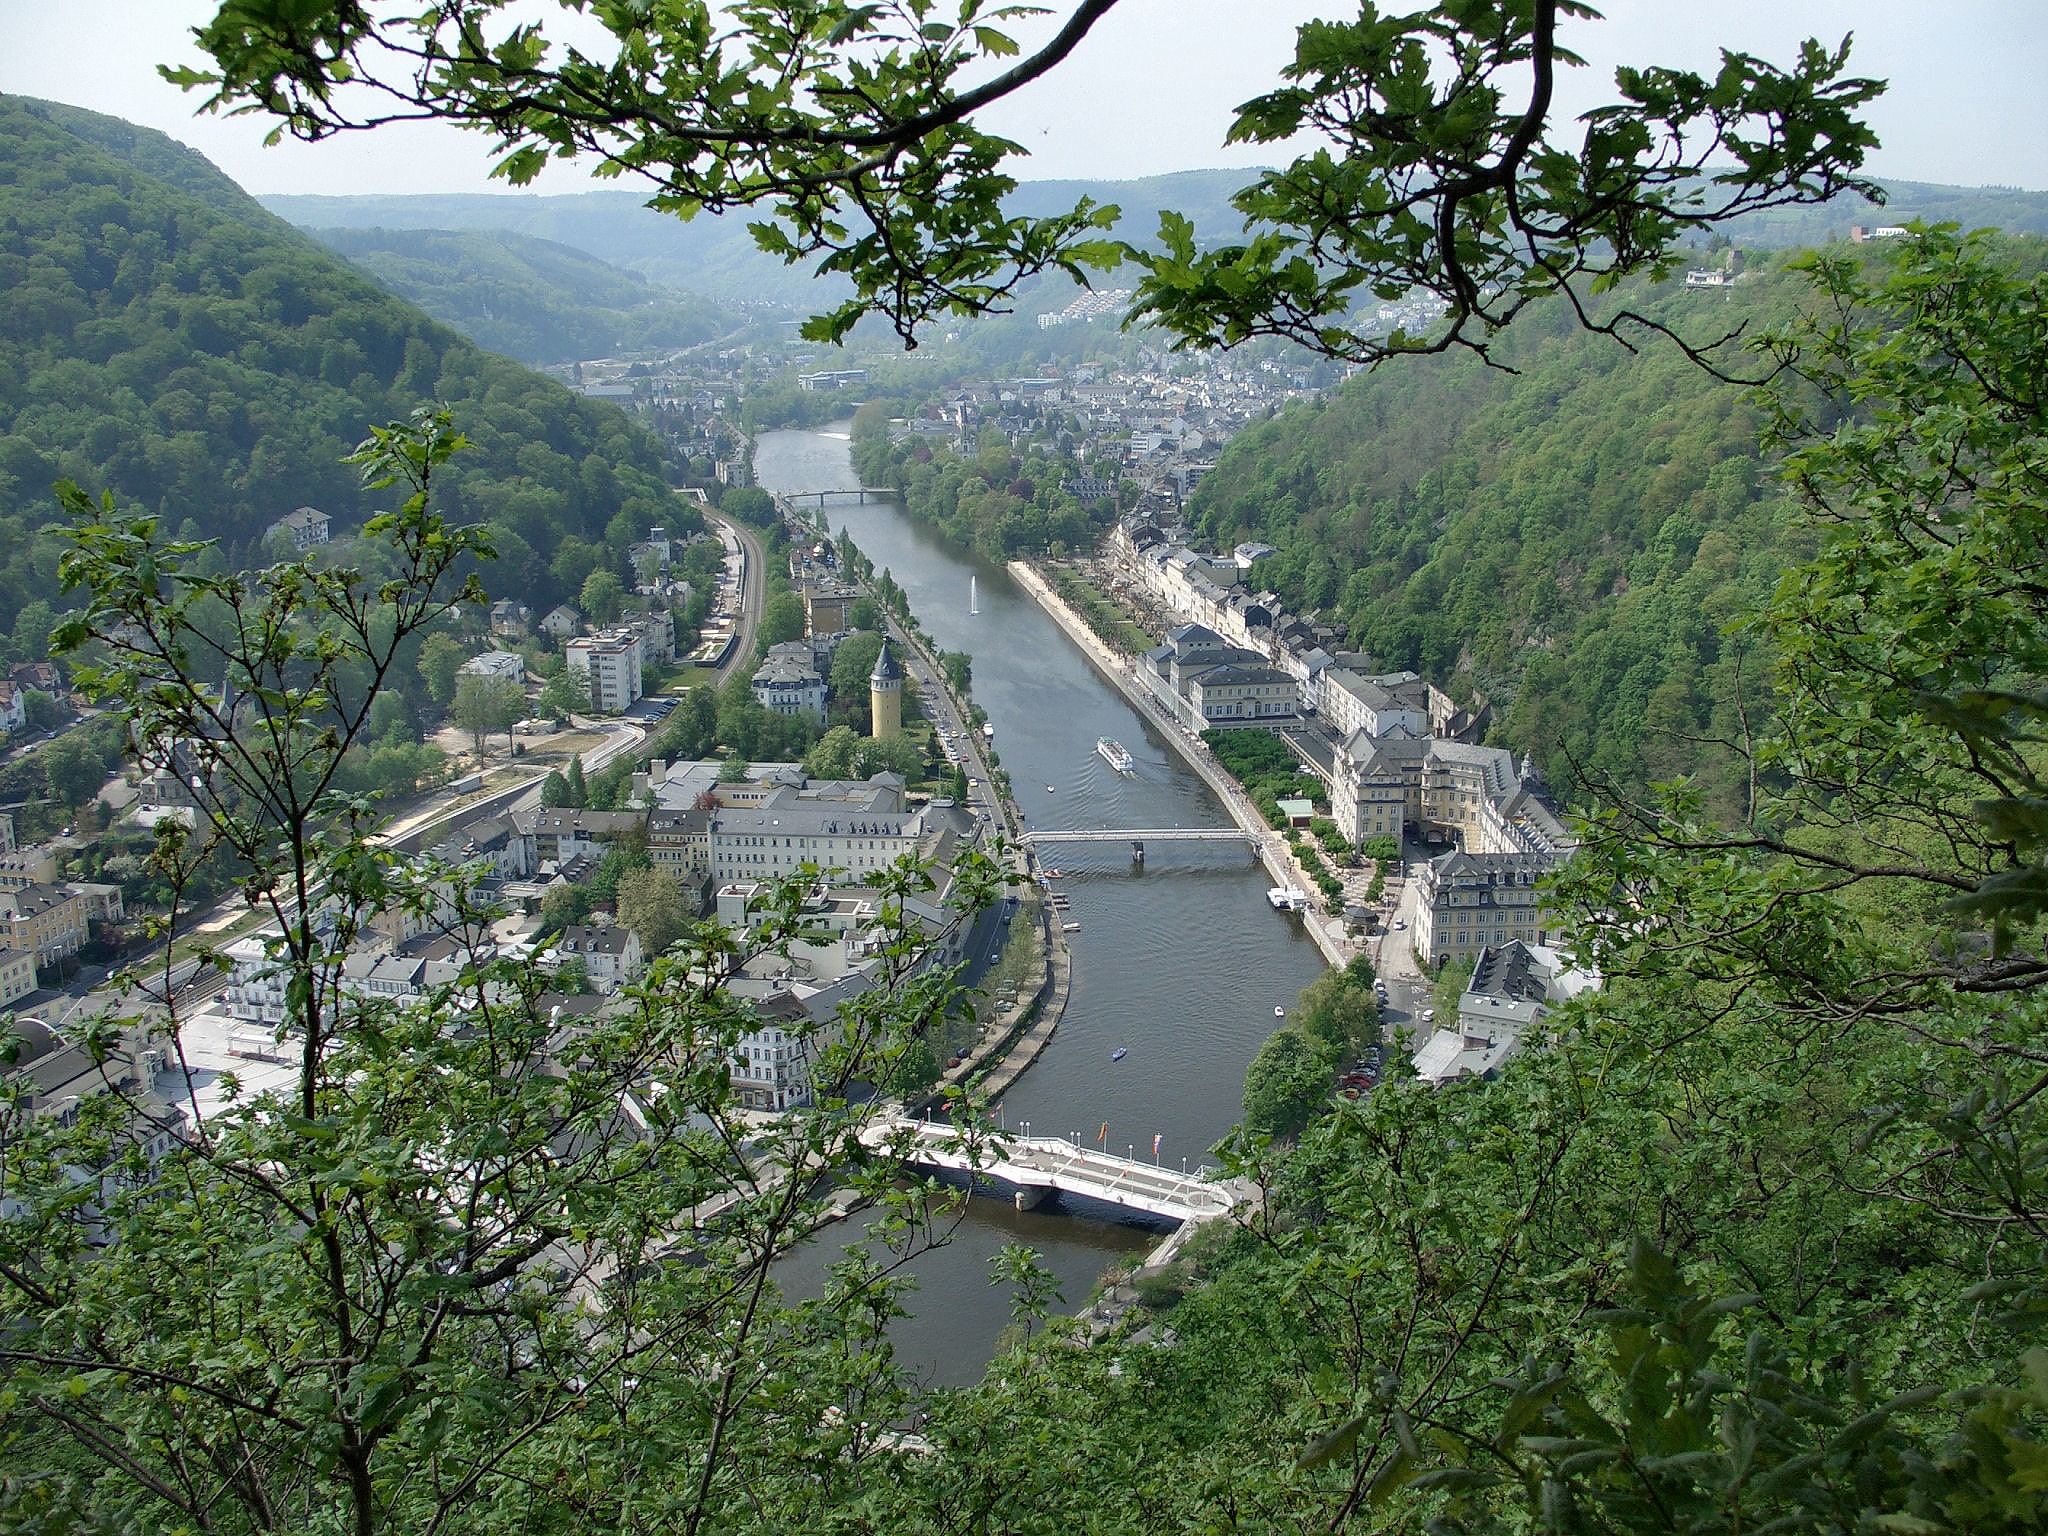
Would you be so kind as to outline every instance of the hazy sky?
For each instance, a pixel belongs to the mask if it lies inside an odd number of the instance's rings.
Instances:
[[[1884,145],[1873,161],[1877,174],[1907,179],[2048,189],[2048,7],[2039,0],[1798,0],[1722,0],[1714,5],[1661,0],[1607,0],[1605,22],[1573,24],[1566,41],[1591,62],[1564,80],[1559,103],[1575,112],[1606,99],[1616,61],[1710,67],[1723,44],[1784,63],[1802,37],[1856,34],[1854,69],[1892,82],[1872,118]],[[1125,177],[1206,166],[1272,163],[1277,155],[1222,147],[1231,107],[1270,86],[1291,51],[1293,24],[1310,15],[1357,14],[1338,0],[1123,0],[1056,75],[992,113],[986,123],[1030,148],[1022,178]],[[154,75],[159,62],[196,61],[186,30],[212,10],[204,0],[0,0],[0,91],[53,98],[149,125],[193,145],[253,193],[490,191],[488,140],[451,129],[409,125],[316,145],[261,146],[268,125],[253,119],[194,118],[194,102]],[[577,190],[587,183],[573,170],[550,170],[540,190]]]

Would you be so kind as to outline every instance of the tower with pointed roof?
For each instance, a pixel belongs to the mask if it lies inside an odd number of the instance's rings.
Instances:
[[[882,740],[897,736],[901,731],[901,695],[904,673],[893,653],[889,639],[885,633],[870,679],[871,733],[873,739]]]

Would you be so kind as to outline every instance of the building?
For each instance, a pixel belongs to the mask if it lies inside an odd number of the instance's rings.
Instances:
[[[529,633],[532,615],[527,605],[515,599],[507,598],[493,602],[490,609],[489,628],[494,636],[510,639],[522,638]]]
[[[37,956],[33,950],[0,950],[0,1008],[8,1007],[37,990],[38,982]]]
[[[1294,680],[1279,670],[1265,665],[1221,664],[1192,678],[1186,695],[1188,704],[1206,728],[1261,723],[1295,718],[1298,694]]]
[[[303,551],[312,547],[329,543],[331,521],[328,515],[310,506],[301,506],[272,525],[274,530],[283,529],[291,535],[296,549]]]
[[[806,611],[806,633],[813,636],[834,636],[843,634],[848,630],[851,611],[859,599],[859,593],[844,583],[826,580],[806,583],[800,588]]]
[[[904,674],[893,653],[889,637],[885,634],[870,677],[871,735],[876,740],[888,739],[901,734],[901,697]]]
[[[93,902],[82,890],[33,883],[15,890],[0,890],[0,946],[34,953],[40,967],[54,966],[73,955],[88,941]]]
[[[781,992],[750,1004],[759,1026],[742,1035],[733,1047],[731,1085],[739,1103],[749,1109],[779,1111],[809,1106],[812,1096],[812,1071],[815,1059],[815,1026],[805,1005],[790,992]]]
[[[56,883],[59,873],[59,864],[54,850],[45,845],[36,845],[0,854],[0,890],[19,890],[34,885],[48,885]]]
[[[538,621],[537,629],[554,640],[565,641],[579,634],[583,627],[583,616],[571,605],[564,603],[553,608]]]
[[[646,967],[637,934],[630,928],[614,923],[566,926],[552,955],[557,965],[576,959],[582,963],[593,988],[601,994],[608,995],[638,978]]]
[[[27,691],[9,681],[0,680],[0,732],[14,733],[23,730],[27,723]]]
[[[1435,968],[1449,961],[1475,958],[1483,949],[1519,940],[1526,944],[1542,944],[1546,933],[1536,885],[1557,865],[1557,859],[1535,854],[1483,854],[1454,851],[1423,864],[1418,881],[1413,945],[1425,964]]]
[[[588,678],[594,710],[620,714],[643,696],[643,655],[640,637],[636,633],[621,630],[570,639],[564,647],[567,669]]]
[[[1573,997],[1598,987],[1599,976],[1571,968],[1557,950],[1516,940],[1480,950],[1454,1021],[1438,1029],[1417,1053],[1414,1062],[1417,1077],[1436,1085],[1472,1077],[1490,1079],[1530,1042],[1541,1039],[1546,1016]]]
[[[637,812],[607,811],[567,808],[543,808],[513,812],[509,818],[516,835],[526,843],[520,854],[525,872],[536,872],[549,863],[558,867],[582,856],[602,857],[614,840],[630,836],[643,826],[643,817]]]
[[[496,650],[483,653],[463,663],[459,670],[460,674],[510,681],[523,687],[526,679],[525,658],[515,651]]]
[[[756,672],[750,685],[755,698],[768,711],[780,715],[805,718],[823,724],[826,718],[827,689],[825,680],[810,663],[791,656],[769,655]]]
[[[711,871],[710,840],[711,811],[707,809],[670,809],[658,807],[649,813],[646,824],[647,850],[652,867],[672,877],[695,907],[700,907]]]

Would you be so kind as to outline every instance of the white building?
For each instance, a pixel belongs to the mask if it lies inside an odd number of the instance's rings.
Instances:
[[[594,708],[600,712],[621,713],[643,696],[643,653],[640,635],[629,631],[610,631],[572,639],[564,647],[567,668],[588,678]]]
[[[573,959],[581,961],[593,987],[598,993],[608,995],[638,978],[646,966],[637,934],[630,928],[616,924],[575,925],[564,928],[552,956],[558,965]]]
[[[526,678],[524,657],[515,651],[493,650],[481,654],[465,662],[459,670],[461,674],[508,681],[523,686]]]
[[[780,715],[806,718],[823,725],[826,718],[827,684],[814,666],[793,656],[772,654],[763,661],[752,680],[751,687],[756,700],[767,710]]]

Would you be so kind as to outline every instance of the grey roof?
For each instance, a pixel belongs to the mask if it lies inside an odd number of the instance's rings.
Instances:
[[[871,676],[871,682],[901,681],[904,675],[900,664],[893,654],[889,638],[885,633]]]

